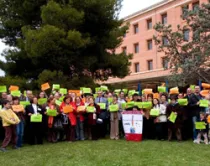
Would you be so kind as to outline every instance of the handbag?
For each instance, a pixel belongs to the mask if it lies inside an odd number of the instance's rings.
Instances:
[[[98,124],[103,124],[103,119],[98,118],[96,122]]]
[[[63,130],[63,125],[61,119],[57,119],[54,123],[53,128],[57,130]]]
[[[108,118],[107,116],[107,112],[105,111],[104,111],[100,113],[99,116],[100,119],[104,120]]]
[[[65,114],[63,114],[62,117],[62,124],[64,125],[68,125],[69,123],[69,119],[67,115]]]

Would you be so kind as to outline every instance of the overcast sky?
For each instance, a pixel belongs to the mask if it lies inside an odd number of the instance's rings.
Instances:
[[[138,11],[156,3],[161,1],[163,0],[124,0],[123,2],[123,6],[121,11],[120,18],[122,18]],[[0,44],[0,54],[6,47],[1,41]],[[1,72],[0,70],[0,76],[4,75],[3,74],[2,70]],[[0,57],[1,60],[3,58],[1,57]]]

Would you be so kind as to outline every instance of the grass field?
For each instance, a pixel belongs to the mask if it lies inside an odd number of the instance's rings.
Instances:
[[[26,146],[21,149],[17,150],[12,150],[12,149],[5,153],[0,153],[0,166],[142,166],[189,166],[210,166],[210,145],[206,145],[202,144],[201,145],[193,144],[191,141],[178,143],[179,142],[155,141],[129,142],[122,140],[117,141],[107,140],[100,140],[98,141],[88,141],[71,143],[65,142],[53,144],[46,143],[45,145],[37,146]]]

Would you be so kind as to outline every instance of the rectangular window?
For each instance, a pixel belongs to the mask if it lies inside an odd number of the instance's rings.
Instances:
[[[189,32],[191,32],[187,29],[183,31],[183,36],[184,40],[183,38],[184,41],[189,41]]]
[[[185,19],[186,19],[187,15],[187,13],[189,10],[189,5],[186,5],[182,7],[182,18]]]
[[[135,73],[141,72],[140,71],[140,67],[139,63],[135,63]]]
[[[163,36],[165,37],[162,37],[162,42],[163,46],[167,46],[168,45],[168,41],[167,37]]]
[[[135,26],[134,24],[134,34],[137,34],[139,32],[139,28],[137,23]]]
[[[193,2],[192,7],[193,11],[198,11],[199,7],[199,1],[194,3]]]
[[[127,54],[127,47],[122,47],[122,52],[126,54]]]
[[[137,43],[135,44],[134,45],[134,51],[135,53],[139,53],[139,44]]]
[[[162,57],[162,66],[164,69],[168,69],[168,60],[165,56],[163,59]]]
[[[152,29],[152,19],[148,19],[150,20],[147,20],[147,28],[148,30]]]
[[[167,13],[166,13],[162,15],[162,24],[166,25],[167,23]]]
[[[148,62],[148,70],[153,70],[153,62],[154,61],[150,60]]]
[[[153,45],[152,44],[152,40],[148,40],[147,43],[148,50],[152,50]]]

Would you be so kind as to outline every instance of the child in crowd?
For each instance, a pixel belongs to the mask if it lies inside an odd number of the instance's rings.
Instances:
[[[20,121],[16,114],[11,110],[11,108],[10,101],[6,100],[2,102],[4,107],[0,112],[0,116],[2,119],[2,124],[5,130],[5,137],[3,141],[2,145],[0,149],[2,152],[6,152],[7,151],[6,148],[9,144],[11,142],[12,142],[14,150],[15,149],[19,148],[16,146],[17,142],[16,127],[17,123],[18,125]]]
[[[200,115],[200,122],[204,122],[206,127],[204,128],[206,129],[197,129],[198,135],[197,136],[197,140],[193,142],[199,144],[200,144],[202,135],[204,138],[204,143],[207,144],[208,144],[207,129],[207,121],[206,116],[204,112],[201,112]]]

